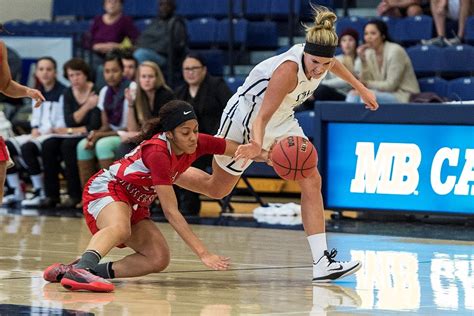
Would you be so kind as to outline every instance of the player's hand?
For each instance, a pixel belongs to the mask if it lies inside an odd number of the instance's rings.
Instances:
[[[228,257],[219,256],[215,254],[210,253],[206,253],[200,257],[201,261],[208,267],[214,270],[226,270],[229,268],[230,264],[230,258]]]
[[[234,159],[236,160],[243,159],[242,168],[249,161],[247,160],[253,159],[258,156],[259,156],[262,150],[262,147],[258,143],[251,139],[249,144],[239,145],[235,153]]]
[[[359,91],[359,96],[360,94],[361,99],[365,104],[365,108],[370,110],[373,111],[377,110],[379,106],[376,100],[375,94],[373,92],[366,88],[365,88],[361,91]]]
[[[43,101],[44,103],[45,99],[45,98],[40,91],[36,89],[28,88],[26,93],[28,97],[32,98],[35,102],[34,106],[35,108],[40,106]]]

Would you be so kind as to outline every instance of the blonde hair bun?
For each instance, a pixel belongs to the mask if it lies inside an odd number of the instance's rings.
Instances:
[[[338,39],[337,35],[335,31],[335,24],[337,17],[335,13],[331,11],[327,8],[323,6],[318,6],[311,4],[313,10],[314,18],[314,24],[310,25],[304,25],[306,32],[306,41],[312,43],[321,45],[334,46],[338,46]]]

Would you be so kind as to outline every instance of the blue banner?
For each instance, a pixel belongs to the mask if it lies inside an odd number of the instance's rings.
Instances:
[[[474,214],[474,126],[430,125],[335,123],[329,122],[327,126],[324,167],[325,202],[327,208],[346,209],[370,209],[419,211],[449,213],[463,213]]]

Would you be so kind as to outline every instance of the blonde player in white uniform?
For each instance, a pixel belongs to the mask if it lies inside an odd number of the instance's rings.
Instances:
[[[195,169],[188,169],[176,182],[179,186],[216,198],[221,198],[230,193],[244,171],[250,164],[252,159],[258,156],[262,150],[268,150],[276,140],[292,135],[306,137],[294,116],[293,108],[302,103],[312,95],[329,70],[352,85],[370,110],[376,110],[378,106],[374,94],[353,76],[340,62],[333,58],[338,42],[338,38],[334,30],[335,14],[323,7],[314,8],[315,20],[314,25],[306,27],[306,43],[294,46],[283,54],[267,59],[256,66],[234,96],[228,102],[223,114],[218,134],[227,139],[241,143],[234,158],[222,156],[215,156],[212,175],[208,175]],[[313,282],[327,282],[356,272],[362,266],[359,261],[342,262],[335,260],[336,250],[328,251],[326,240],[323,202],[321,192],[321,177],[316,167],[313,176],[298,181],[301,188],[302,219],[313,257]]]

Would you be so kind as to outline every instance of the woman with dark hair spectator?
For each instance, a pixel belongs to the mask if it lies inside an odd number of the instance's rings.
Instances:
[[[40,57],[36,63],[35,76],[38,90],[45,96],[46,100],[41,107],[35,107],[32,103],[31,133],[9,138],[6,142],[7,147],[11,155],[17,163],[14,167],[10,168],[7,172],[7,182],[10,188],[14,189],[14,193],[4,197],[4,205],[21,201],[21,206],[41,206],[45,197],[44,186],[44,182],[41,158],[41,153],[42,143],[47,139],[52,136],[55,128],[65,127],[63,105],[60,99],[63,93],[65,86],[58,81],[56,77],[57,73],[57,65],[55,60],[50,57]],[[19,175],[21,165],[26,168],[30,176],[34,191],[32,199],[25,199]]]
[[[129,105],[127,128],[127,132],[119,131],[122,142],[116,154],[117,159],[122,157],[138,145],[130,139],[137,135],[146,121],[152,118],[156,118],[162,106],[168,102],[175,99],[174,93],[167,85],[160,68],[156,63],[149,61],[145,61],[139,67],[137,72],[136,81],[130,84],[130,88],[126,90],[125,95]]]
[[[209,134],[214,134],[218,131],[221,116],[226,105],[232,94],[229,88],[223,79],[214,77],[208,74],[206,65],[202,56],[196,53],[188,53],[185,58],[182,65],[183,76],[185,83],[175,91],[177,98],[188,102],[194,107],[200,127],[201,132]],[[199,213],[201,203],[198,194],[193,192],[182,189],[177,189],[181,210],[188,214],[195,215]],[[199,159],[192,165],[202,170],[204,170],[212,165],[212,157],[207,156]]]
[[[64,75],[70,81],[71,86],[65,90],[62,100],[63,104],[66,127],[60,128],[56,128],[53,130],[57,135],[43,142],[42,151],[42,156],[44,164],[44,171],[46,202],[46,206],[53,206],[60,202],[60,191],[59,174],[61,170],[61,161],[64,161],[65,167],[64,171],[68,189],[69,199],[64,202],[61,206],[70,208],[76,206],[81,200],[82,192],[79,177],[76,150],[77,144],[84,138],[87,133],[100,127],[100,111],[97,107],[98,98],[97,94],[97,90],[94,85],[90,80],[90,71],[89,67],[85,61],[79,58],[73,58],[64,64]]]
[[[129,86],[130,82],[123,76],[123,66],[120,55],[113,52],[106,55],[104,66],[104,77],[107,85],[100,90],[97,108],[101,111],[101,124],[100,128],[90,131],[87,138],[81,140],[77,145],[77,157],[80,168],[79,172],[82,186],[84,186],[87,181],[96,171],[96,159],[98,161],[100,168],[108,168],[111,163],[115,160],[115,152],[121,141],[117,131],[126,130],[127,125],[128,107],[128,102],[125,97],[125,89]]]
[[[420,92],[418,83],[410,58],[403,47],[391,41],[386,23],[380,20],[373,20],[368,22],[364,29],[364,37],[365,43],[358,48],[357,52],[362,64],[360,79],[365,85],[375,93],[377,102],[382,103],[403,103],[408,102],[411,94]],[[349,92],[346,102],[360,102],[360,96],[355,90]]]

